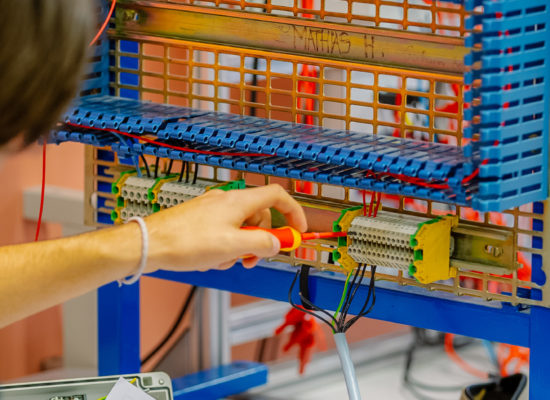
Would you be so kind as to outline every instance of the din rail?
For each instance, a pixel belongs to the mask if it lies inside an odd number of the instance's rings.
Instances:
[[[460,75],[465,71],[463,59],[467,51],[461,38],[447,37],[430,34],[370,27],[348,24],[341,24],[230,10],[153,1],[136,1],[126,0],[117,5],[115,33],[118,37],[149,36],[183,40],[284,53],[393,67],[397,67]]]

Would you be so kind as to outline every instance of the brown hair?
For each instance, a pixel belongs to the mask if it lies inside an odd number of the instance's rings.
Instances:
[[[2,18],[0,25],[0,146],[22,133],[25,144],[31,143],[53,126],[68,103],[76,94],[83,71],[84,62],[88,53],[87,47],[95,20],[89,0],[0,0],[0,11]]]

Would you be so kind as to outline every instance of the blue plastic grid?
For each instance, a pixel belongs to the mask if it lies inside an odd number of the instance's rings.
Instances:
[[[465,102],[471,105],[464,113],[465,120],[473,122],[464,132],[464,137],[479,139],[479,157],[473,165],[467,166],[467,171],[479,166],[480,170],[479,192],[473,200],[473,207],[483,211],[499,211],[537,200],[544,200],[548,195],[548,154],[550,95],[550,3],[546,0],[479,0],[464,2],[468,11],[483,5],[483,14],[471,16],[466,25],[473,32],[466,39],[466,45],[472,49],[464,62],[472,68],[465,75],[465,85],[471,85],[471,90],[465,93]]]

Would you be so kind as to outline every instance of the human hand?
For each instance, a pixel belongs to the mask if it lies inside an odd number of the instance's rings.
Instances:
[[[271,228],[271,215],[270,208],[275,208],[285,216],[289,225],[302,232],[306,232],[307,224],[303,210],[295,200],[279,185],[270,185],[256,188],[230,191],[214,190],[192,200],[149,216],[145,219],[149,233],[149,253],[147,273],[157,269],[186,270],[228,269],[243,255],[254,255],[243,260],[243,265],[248,268],[255,266],[259,259],[276,255],[280,249],[279,241],[271,234],[262,230],[240,230],[243,225]]]

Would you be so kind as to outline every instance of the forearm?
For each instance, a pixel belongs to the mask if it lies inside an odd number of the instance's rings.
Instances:
[[[137,268],[141,254],[140,230],[137,224],[131,223],[120,227],[105,229],[73,237],[47,241],[2,247],[0,249],[0,327],[89,291],[105,284],[129,275]]]

